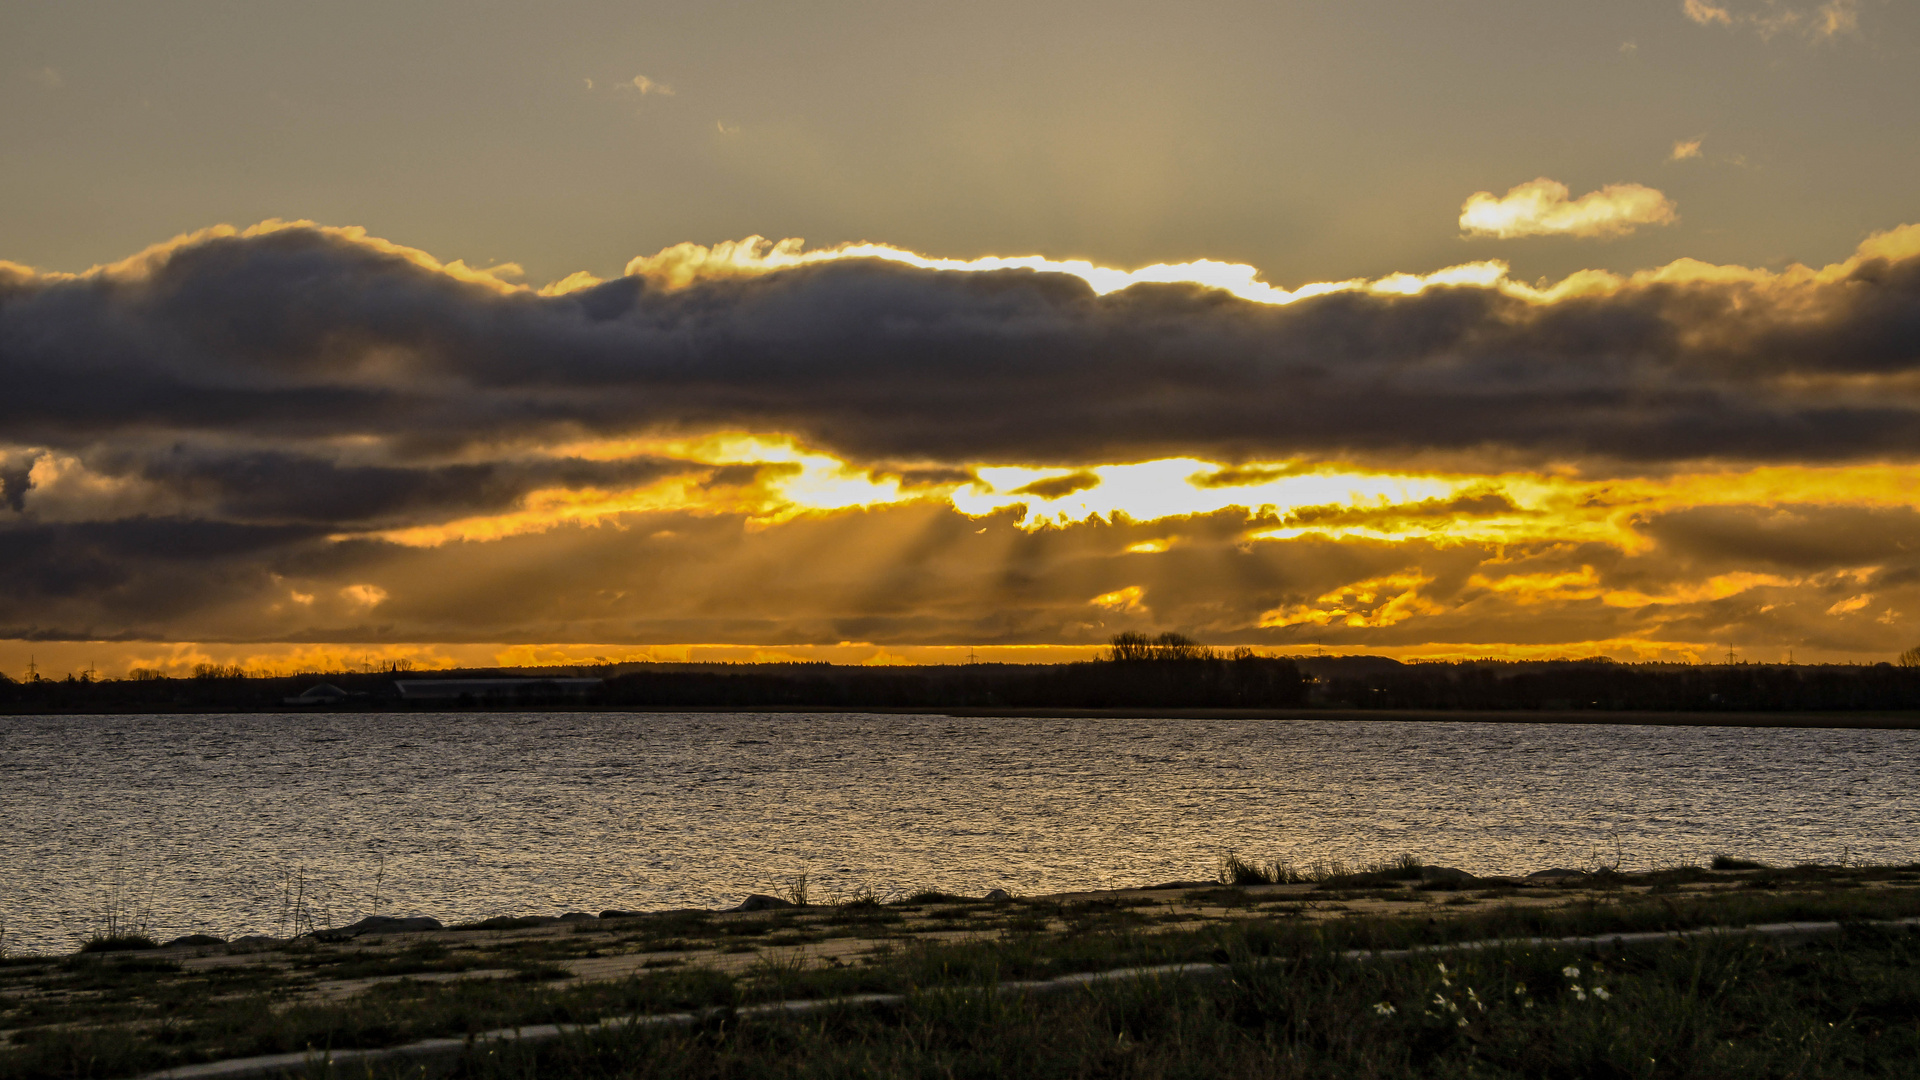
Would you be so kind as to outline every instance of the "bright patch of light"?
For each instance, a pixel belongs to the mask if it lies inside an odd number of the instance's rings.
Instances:
[[[1192,478],[1218,471],[1220,465],[1186,457],[1123,465],[1100,466],[1087,470],[1100,477],[1100,485],[1054,499],[1016,493],[1023,487],[1067,471],[1007,466],[978,469],[977,474],[990,489],[962,488],[951,494],[952,503],[964,513],[980,516],[1024,504],[1029,510],[1026,526],[1082,521],[1091,516],[1110,517],[1116,513],[1137,521],[1210,513],[1233,506],[1283,514],[1294,507],[1333,504],[1416,502],[1450,495],[1465,482],[1429,477],[1381,475],[1342,471],[1290,475],[1247,486],[1201,488]]]
[[[1205,259],[1176,263],[1158,263],[1132,270],[1102,266],[1085,259],[1052,259],[1041,256],[989,256],[968,260],[932,257],[883,244],[861,243],[807,251],[802,240],[791,238],[773,242],[757,235],[707,246],[686,242],[629,262],[625,273],[650,278],[670,288],[685,287],[703,279],[748,276],[836,260],[871,258],[939,271],[1028,270],[1077,276],[1101,296],[1144,283],[1191,284],[1222,290],[1252,302],[1281,305],[1333,292],[1355,291],[1410,295],[1431,286],[1462,285],[1492,286],[1505,281],[1508,265],[1496,259],[1459,265],[1425,275],[1399,273],[1374,281],[1362,279],[1306,284],[1292,291],[1261,282],[1259,269],[1250,265]]]

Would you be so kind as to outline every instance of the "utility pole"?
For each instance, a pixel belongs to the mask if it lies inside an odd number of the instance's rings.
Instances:
[[[968,663],[970,667],[977,664],[976,650],[970,645],[969,652],[969,658]]]
[[[28,675],[27,682],[38,682],[37,666],[34,655],[30,653],[30,659],[27,673]]]

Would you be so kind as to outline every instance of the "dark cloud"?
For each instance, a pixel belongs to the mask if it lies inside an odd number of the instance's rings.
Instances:
[[[1667,553],[1691,566],[1713,570],[1736,567],[1801,574],[1874,565],[1909,568],[1920,564],[1920,512],[1911,507],[1788,504],[1773,506],[1717,506],[1689,508],[1661,514],[1641,523],[1640,531],[1658,542]]]
[[[1828,460],[1920,451],[1920,402],[1910,387],[1920,361],[1920,259],[1863,261],[1842,280],[1769,292],[1747,283],[1652,283],[1540,305],[1481,288],[1434,288],[1410,297],[1340,292],[1277,308],[1186,285],[1142,285],[1101,298],[1076,277],[1018,271],[955,274],[856,259],[666,290],[637,277],[558,297],[494,291],[338,235],[296,228],[252,237],[211,239],[177,248],[147,275],[0,284],[0,433],[20,444],[71,445],[127,432],[234,433],[285,440],[361,435],[426,448],[515,435],[630,432],[664,426],[787,430],[860,457],[940,461],[1095,462],[1184,453],[1228,457],[1496,448],[1542,457],[1590,455],[1645,461],[1697,458]]]
[[[902,488],[911,489],[976,483],[979,479],[972,469],[960,467],[924,466],[920,467],[880,467],[869,470],[868,476],[875,482],[896,481]]]
[[[1228,466],[1209,473],[1201,473],[1189,478],[1189,482],[1201,488],[1221,488],[1259,485],[1275,480],[1310,472],[1313,466],[1305,463],[1285,466]]]
[[[17,465],[0,467],[0,503],[4,503],[8,508],[16,512],[24,511],[25,495],[32,485],[31,476],[31,462]]]
[[[107,475],[129,472],[190,502],[200,502],[209,516],[240,522],[329,525],[344,528],[394,527],[512,509],[527,493],[544,488],[631,487],[672,474],[702,473],[708,482],[736,471],[647,458],[607,461],[540,459],[443,465],[399,466],[344,465],[331,460],[281,452],[228,452],[176,449],[146,455],[122,451],[94,455],[89,463]]]
[[[143,637],[162,635],[171,628],[228,634],[245,627],[222,612],[225,605],[251,603],[269,589],[278,561],[301,548],[321,543],[325,531],[313,528],[247,526],[199,520],[133,518],[115,521],[43,525],[31,524],[0,528],[0,623],[32,628],[51,625],[91,627],[89,637],[128,633]]]
[[[1081,470],[1070,474],[1038,480],[1016,489],[1011,494],[1020,495],[1030,495],[1049,500],[1059,499],[1071,494],[1097,487],[1101,482],[1100,476],[1089,470]]]
[[[1291,526],[1371,526],[1388,529],[1416,522],[1432,523],[1436,519],[1463,518],[1509,515],[1523,512],[1505,493],[1496,491],[1467,492],[1449,499],[1430,499],[1412,503],[1375,506],[1324,505],[1301,507],[1289,512],[1283,522]]]

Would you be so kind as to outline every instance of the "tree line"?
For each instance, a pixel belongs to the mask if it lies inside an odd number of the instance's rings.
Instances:
[[[825,664],[648,664],[533,670],[474,669],[410,674],[417,678],[603,674],[605,681],[593,696],[554,707],[664,708],[985,709],[1284,709],[1299,708],[1485,711],[1538,710],[1721,712],[1920,710],[1920,649],[1910,650],[1898,665],[1624,664],[1603,660],[1404,663],[1381,657],[1269,657],[1244,649],[1218,650],[1177,634],[1120,634],[1097,660],[1059,664],[982,664],[872,667]],[[382,671],[266,676],[233,666],[204,665],[185,679],[145,670],[128,679],[0,680],[0,710],[16,713],[141,712],[280,709],[289,698],[324,680],[351,695],[336,708],[404,709],[393,686],[398,664]]]

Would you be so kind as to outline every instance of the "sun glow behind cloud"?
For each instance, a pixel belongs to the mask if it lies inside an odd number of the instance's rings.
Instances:
[[[685,245],[633,262],[634,281],[568,300],[603,283],[582,274],[536,290],[505,267],[475,270],[351,231],[271,223],[248,230],[213,230],[77,276],[0,266],[9,288],[136,297],[221,259],[340,260],[344,284],[401,279],[441,330],[520,318],[505,367],[461,366],[493,344],[452,334],[383,338],[395,294],[381,283],[365,292],[364,353],[305,357],[352,391],[372,372],[451,408],[442,440],[409,438],[411,417],[324,426],[313,436],[250,427],[198,430],[188,412],[164,454],[133,428],[110,452],[82,443],[0,444],[0,513],[77,551],[122,526],[129,540],[97,557],[103,564],[175,549],[183,521],[314,538],[298,557],[276,555],[211,602],[203,585],[179,606],[231,641],[379,640],[379,635],[547,632],[575,642],[737,641],[811,658],[842,636],[878,641],[832,657],[887,660],[959,640],[1048,643],[1078,650],[1118,629],[1181,629],[1213,641],[1426,655],[1512,655],[1612,641],[1619,656],[1665,655],[1749,625],[1801,646],[1904,635],[1920,605],[1908,582],[1920,465],[1861,437],[1807,442],[1810,465],[1759,441],[1692,439],[1692,400],[1754,392],[1753,410],[1857,409],[1868,423],[1915,390],[1910,366],[1794,359],[1727,380],[1718,358],[1856,319],[1850,296],[1898,304],[1899,262],[1920,253],[1920,227],[1875,234],[1842,264],[1772,270],[1682,260],[1629,275],[1587,270],[1556,282],[1517,283],[1494,261],[1363,281],[1272,287],[1251,266],[1205,261],[1124,270],[1036,257],[948,260],[865,243],[809,253],[796,241]],[[1647,418],[1667,441],[1651,450],[1616,440],[1589,454],[1549,419],[1492,432],[1535,400],[1561,406],[1569,424]],[[1105,327],[1059,380],[1009,380],[968,407],[941,408],[979,390],[973,370],[1004,354],[1022,378],[1057,361],[1055,334]],[[1220,298],[1091,299],[1148,282],[1187,282],[1277,307],[1326,293],[1368,294],[1279,313]],[[1360,407],[1335,423],[1297,409],[1288,373],[1320,378],[1323,358]],[[14,608],[70,637],[77,626],[151,632],[100,616],[108,601],[54,599]],[[876,296],[926,301],[924,338],[872,340],[864,304]],[[1567,352],[1558,330],[1615,311],[1671,330]],[[1198,352],[1174,395],[1162,394],[1151,348],[1120,365],[1141,326]],[[457,406],[484,420],[513,413],[524,386],[548,395],[557,422],[504,428],[462,426]],[[1473,412],[1511,375],[1516,395],[1461,440],[1434,439],[1425,421]],[[1595,417],[1589,389],[1645,395],[1644,373],[1665,380],[1669,413],[1644,405]],[[1399,343],[1462,313],[1480,333],[1409,354]],[[979,290],[952,275],[1010,270],[1074,275],[1088,292],[1018,277]],[[1371,387],[1445,391],[1454,372],[1471,393],[1375,409]],[[925,361],[925,344],[991,328],[961,361]],[[725,280],[863,258],[833,274],[800,273],[760,290]],[[1242,388],[1280,368],[1226,438],[1208,427],[1244,404]],[[1036,402],[1018,421],[942,427]],[[1339,351],[1391,322],[1386,349]],[[1153,411],[1185,395],[1201,404],[1168,420]],[[1177,435],[1138,440],[1118,416]],[[684,416],[735,417],[732,428],[693,428]],[[683,367],[671,349],[692,341],[702,364]],[[474,581],[534,581],[525,589],[474,589]],[[1024,307],[1011,327],[996,322],[1008,297]],[[20,640],[50,633],[15,616]],[[1350,336],[1314,334],[1322,318]]]
[[[1260,280],[1260,271],[1251,265],[1210,260],[1155,264],[1131,270],[1102,266],[1086,260],[1060,260],[1037,256],[988,256],[967,260],[932,257],[884,244],[859,243],[809,250],[795,237],[772,242],[756,235],[739,240],[706,245],[683,243],[629,262],[625,273],[655,280],[669,288],[681,288],[702,280],[760,275],[786,269],[849,259],[879,259],[929,270],[975,272],[1013,270],[1068,274],[1084,280],[1097,294],[1106,295],[1139,284],[1193,284],[1220,290],[1257,303],[1283,305],[1330,293],[1352,291],[1409,296],[1429,287],[1455,285],[1493,286],[1503,280],[1509,267],[1501,261],[1481,261],[1457,265],[1424,275],[1397,273],[1380,278],[1313,283],[1288,291]],[[565,293],[599,283],[589,275],[574,275],[548,289]]]
[[[1847,505],[1874,507],[1910,507],[1920,486],[1920,466],[1889,464],[1728,468],[1683,472],[1661,477],[1587,478],[1575,472],[1448,473],[1368,469],[1338,462],[1277,461],[1224,464],[1189,457],[1066,469],[1000,465],[974,466],[971,477],[916,485],[803,445],[790,436],[735,433],[566,444],[547,453],[599,461],[638,457],[667,458],[693,466],[745,468],[746,479],[714,482],[698,471],[623,490],[553,488],[533,492],[512,512],[370,534],[401,545],[427,548],[453,541],[489,541],[568,526],[626,525],[653,512],[741,515],[753,529],[770,527],[798,517],[932,500],[976,519],[1013,512],[1027,531],[1094,521],[1169,522],[1237,509],[1248,513],[1248,541],[1313,538],[1449,544],[1603,543],[1633,553],[1649,544],[1636,524],[1651,514],[1705,506]],[[1179,543],[1174,535],[1133,545],[1138,554],[1159,554]],[[1049,481],[1063,481],[1062,493],[1048,498]]]
[[[960,272],[1020,270],[1071,275],[1085,281],[1097,295],[1108,295],[1139,284],[1189,284],[1219,290],[1255,303],[1284,306],[1315,297],[1347,292],[1409,297],[1437,287],[1481,288],[1537,304],[1615,293],[1626,288],[1653,284],[1738,283],[1760,290],[1786,290],[1841,281],[1870,259],[1901,259],[1920,254],[1920,225],[1906,225],[1868,236],[1851,258],[1816,269],[1795,263],[1780,270],[1712,264],[1689,258],[1627,275],[1600,269],[1580,270],[1556,281],[1527,282],[1511,278],[1509,263],[1496,259],[1468,262],[1425,273],[1398,272],[1377,278],[1305,283],[1291,290],[1264,282],[1257,266],[1211,260],[1155,264],[1130,270],[1040,256],[985,256],[970,260],[933,257],[888,245],[862,242],[808,250],[798,237],[773,241],[757,236],[705,245],[686,242],[628,262],[625,272],[671,290],[714,279],[753,277],[794,268],[854,259],[876,259],[930,270]],[[1678,219],[1673,202],[1656,190],[1632,184],[1611,185],[1573,200],[1565,186],[1544,177],[1510,190],[1503,198],[1484,191],[1470,198],[1461,212],[1461,229],[1479,235],[1514,237],[1558,234],[1602,238],[1622,236],[1643,225],[1668,224]],[[564,295],[604,283],[587,272],[577,272],[536,291],[543,295]],[[501,280],[513,267],[475,271],[455,262],[446,270],[495,288],[513,288]],[[432,262],[428,254],[400,248],[414,261]]]

